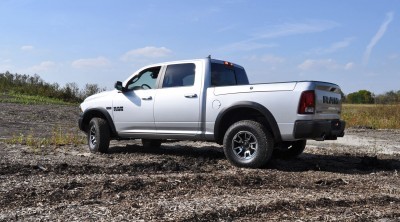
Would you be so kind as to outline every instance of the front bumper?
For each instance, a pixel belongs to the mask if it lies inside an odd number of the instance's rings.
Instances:
[[[295,139],[313,139],[321,141],[324,140],[335,140],[339,137],[343,137],[344,133],[345,125],[346,125],[345,121],[339,120],[301,120],[295,122],[294,131],[294,135]]]

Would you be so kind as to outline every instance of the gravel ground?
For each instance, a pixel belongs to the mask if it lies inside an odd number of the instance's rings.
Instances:
[[[90,154],[86,145],[33,148],[23,145],[0,143],[0,221],[221,221],[400,221],[400,130],[347,129],[345,137],[338,140],[321,142],[309,141],[305,153],[293,160],[273,159],[265,169],[242,169],[231,166],[225,158],[221,147],[213,143],[197,142],[167,142],[158,150],[144,149],[138,141],[119,142],[112,141],[109,154]],[[78,108],[67,106],[44,106],[9,104],[2,103],[0,107],[0,138],[9,138],[15,135],[31,135],[42,137],[51,135],[52,129],[60,128],[71,131],[77,131]]]

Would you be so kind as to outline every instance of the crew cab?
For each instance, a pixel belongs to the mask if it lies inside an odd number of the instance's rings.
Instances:
[[[300,81],[273,83],[250,84],[246,72],[242,66],[230,62],[208,58],[169,62],[151,65],[142,68],[122,82],[116,81],[114,90],[100,93],[86,98],[80,106],[82,113],[79,119],[79,128],[87,134],[89,148],[91,152],[107,152],[111,139],[141,139],[144,146],[151,148],[159,148],[162,142],[171,139],[180,140],[213,141],[221,145],[228,160],[236,166],[256,168],[264,166],[270,159],[273,154],[284,157],[294,157],[300,155],[304,150],[308,139],[323,141],[336,139],[344,136],[345,121],[340,120],[341,110],[341,90],[339,86],[332,83],[316,81]]]

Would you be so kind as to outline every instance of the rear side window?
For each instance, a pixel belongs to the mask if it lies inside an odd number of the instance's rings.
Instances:
[[[214,86],[223,86],[238,85],[242,85],[249,84],[249,83],[245,70],[242,68],[237,67],[229,65],[222,64],[216,63],[212,63],[211,66],[211,85]]]
[[[194,85],[195,75],[195,64],[191,63],[187,63],[183,64],[176,64],[167,66],[166,72],[164,78],[162,88],[175,87],[190,86]]]

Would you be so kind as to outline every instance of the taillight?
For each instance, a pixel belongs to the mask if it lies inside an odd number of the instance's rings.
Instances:
[[[298,109],[298,114],[313,114],[315,111],[315,92],[312,90],[308,91],[304,91],[301,95],[300,102]]]

